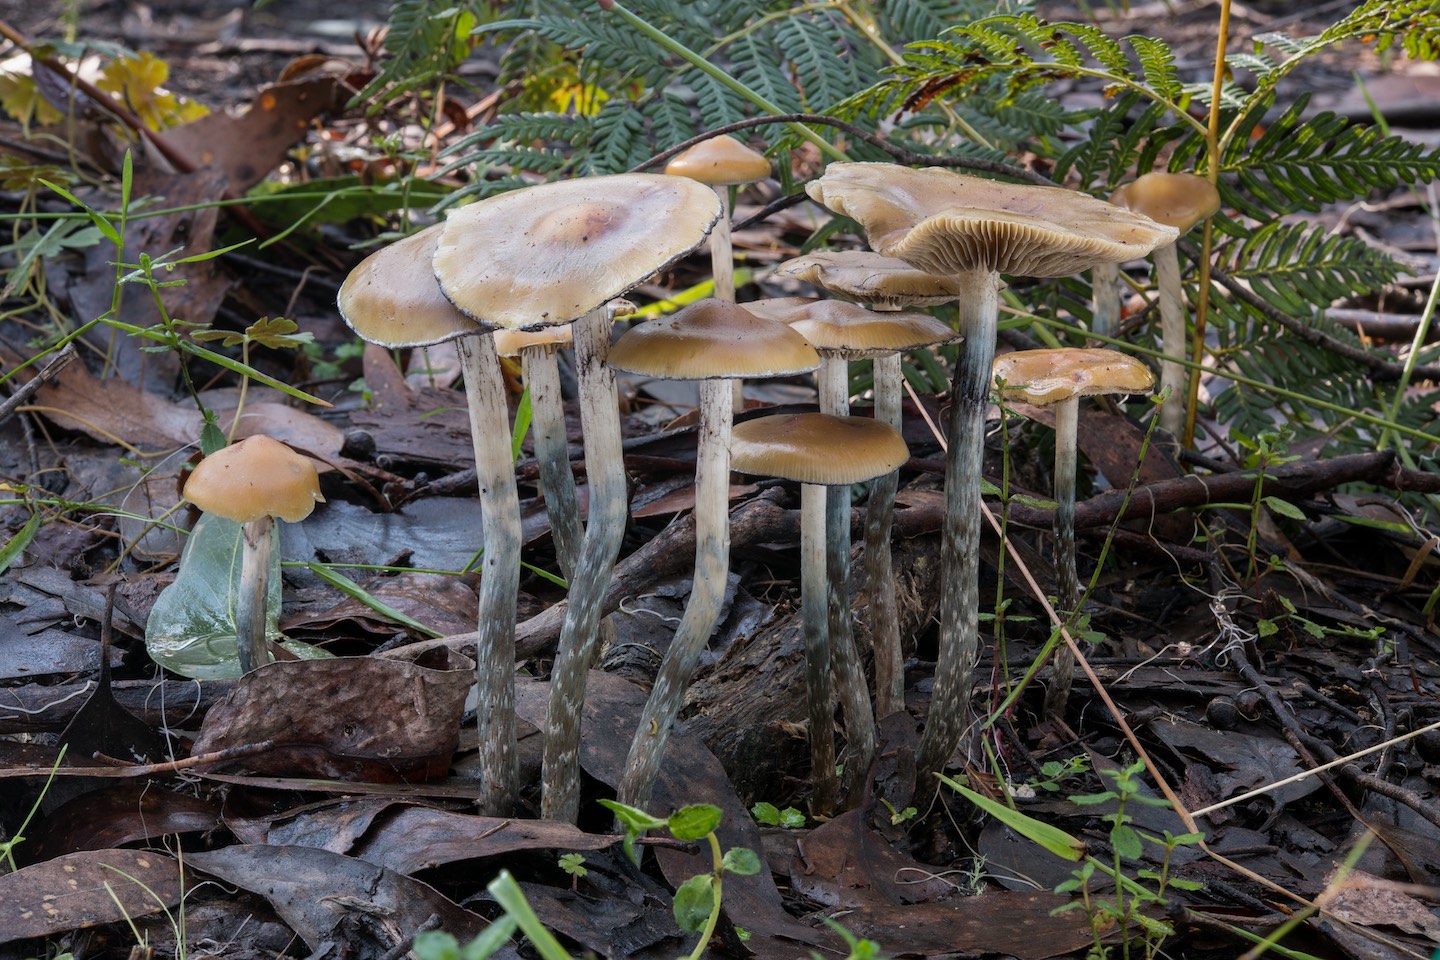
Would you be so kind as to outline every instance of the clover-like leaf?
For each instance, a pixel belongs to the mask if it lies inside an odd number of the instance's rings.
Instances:
[[[701,874],[692,877],[684,882],[676,891],[673,904],[673,913],[677,924],[681,930],[687,933],[697,933],[703,930],[710,916],[716,907],[714,895],[713,878],[711,874]]]

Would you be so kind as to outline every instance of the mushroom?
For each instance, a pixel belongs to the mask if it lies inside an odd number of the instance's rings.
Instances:
[[[693,180],[662,175],[624,174],[541,184],[487,198],[453,212],[447,220],[432,263],[443,293],[464,313],[492,326],[526,329],[574,321],[574,344],[590,491],[589,519],[571,581],[567,609],[552,672],[542,768],[542,816],[574,823],[579,811],[579,740],[586,675],[595,651],[604,592],[621,544],[628,505],[614,375],[605,362],[610,347],[610,321],[604,305],[701,244],[721,213],[715,194]],[[513,657],[504,669],[513,672]]]
[[[1055,409],[1055,445],[1054,492],[1057,505],[1054,513],[1055,555],[1061,610],[1068,613],[1078,610],[1081,604],[1075,545],[1075,483],[1078,445],[1077,433],[1079,398],[1089,395],[1149,393],[1155,378],[1143,363],[1125,354],[1109,349],[1062,348],[1015,351],[996,358],[992,374],[1003,399],[1023,401],[1036,406],[1053,405]],[[1053,663],[1053,681],[1045,697],[1046,715],[1062,716],[1073,678],[1074,659],[1067,645],[1058,646]]]
[[[817,348],[822,358],[820,412],[848,416],[848,360],[872,358],[875,364],[876,418],[889,424],[899,433],[900,351],[956,340],[958,335],[947,325],[925,313],[868,310],[856,304],[833,300],[791,302],[786,299],[748,304],[752,310],[788,322]],[[848,497],[834,496],[827,499],[827,557],[831,643],[842,700],[846,706],[847,736],[863,770],[868,766],[876,732],[850,627],[849,591],[850,515]],[[892,631],[876,616],[877,598],[888,597],[893,615],[894,581],[890,562],[888,510],[875,511],[874,497],[885,497],[892,510],[898,470],[874,480],[867,520],[866,561],[871,589],[871,627],[876,667],[876,714],[882,717],[903,709],[903,661],[898,626],[894,621]],[[888,522],[877,532],[868,521],[876,513],[883,513]],[[864,730],[857,726],[863,718],[851,718],[852,709],[864,707]]]
[[[803,280],[836,295],[864,303],[876,311],[893,312],[909,306],[935,306],[955,300],[955,287],[948,277],[938,277],[912,267],[904,261],[868,251],[821,251],[794,258],[778,266],[774,274]],[[899,471],[878,478],[872,483],[866,510],[864,563],[870,591],[870,625],[875,653],[876,716],[883,717],[904,709],[903,655],[890,541]],[[902,431],[902,408],[903,370],[899,350],[874,355],[874,416]],[[940,343],[958,336],[936,321],[930,330],[945,330],[948,335],[932,342]]]
[[[700,399],[694,516],[697,546],[692,587],[679,627],[665,655],[639,723],[618,790],[619,802],[642,809],[648,803],[671,727],[683,703],[685,689],[719,617],[725,591],[729,560],[729,525],[728,518],[731,428],[733,417],[729,379],[784,376],[813,371],[821,360],[806,339],[785,324],[761,319],[742,307],[709,297],[668,316],[640,323],[621,336],[612,347],[608,364],[616,369],[663,379],[699,380]]]
[[[339,292],[338,304],[342,317],[362,339],[389,347],[417,347],[456,339],[465,384],[483,525],[483,566],[477,614],[477,717],[485,774],[480,783],[479,807],[485,815],[509,815],[519,790],[514,717],[514,634],[522,536],[511,449],[507,397],[494,340],[485,327],[458,311],[445,297],[429,267],[444,228],[438,224],[372,253],[348,275]]]
[[[1175,230],[1095,198],[1060,188],[1008,184],[935,168],[915,169],[880,163],[831,163],[822,177],[807,184],[808,195],[832,210],[858,220],[876,252],[901,259],[928,273],[955,278],[959,310],[958,330],[966,338],[953,375],[948,443],[938,659],[931,710],[917,752],[917,773],[928,790],[931,772],[941,770],[960,742],[968,722],[967,707],[978,646],[979,594],[978,571],[984,419],[989,398],[1001,273],[1032,277],[1066,276],[1103,262],[1130,260],[1175,237]]]
[[[205,457],[192,471],[184,487],[184,496],[202,511],[242,524],[242,554],[240,582],[235,611],[238,656],[242,675],[270,661],[266,629],[266,611],[274,532],[274,518],[296,523],[310,515],[316,502],[324,502],[313,463],[281,442],[258,433]]]
[[[719,135],[703,141],[679,153],[668,162],[664,170],[667,175],[685,177],[711,186],[721,204],[721,213],[712,232],[710,244],[714,296],[718,299],[735,302],[733,247],[731,229],[732,205],[730,195],[731,188],[765,179],[770,175],[770,163],[766,157],[729,135]],[[743,380],[735,377],[732,381],[732,406],[735,413],[744,410]]]
[[[1160,409],[1160,425],[1174,437],[1180,437],[1183,432],[1187,374],[1183,365],[1175,359],[1185,356],[1185,305],[1176,242],[1157,245],[1153,251],[1161,321],[1162,355],[1160,385],[1162,393],[1168,390]],[[1219,210],[1221,200],[1217,187],[1205,178],[1194,174],[1158,172],[1145,174],[1117,189],[1111,197],[1111,202],[1174,228],[1181,235]]]
[[[802,564],[801,585],[813,786],[811,809],[814,815],[828,814],[835,806],[837,794],[833,737],[834,703],[831,686],[825,546],[827,485],[842,486],[863,482],[896,469],[908,459],[908,449],[897,431],[881,421],[813,413],[761,417],[735,425],[732,435],[732,466],[740,472],[779,477],[801,483]]]

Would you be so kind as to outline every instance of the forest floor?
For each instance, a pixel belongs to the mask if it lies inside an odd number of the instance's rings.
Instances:
[[[0,781],[0,957],[119,957],[141,942],[162,956],[397,958],[422,926],[475,937],[499,911],[484,889],[500,866],[515,874],[539,917],[576,949],[614,957],[673,957],[690,948],[671,918],[672,889],[710,864],[694,845],[653,843],[642,868],[631,867],[595,798],[612,796],[643,699],[691,587],[695,441],[687,394],[623,379],[630,522],[608,602],[615,634],[590,680],[581,759],[586,801],[579,828],[535,819],[547,673],[564,592],[543,575],[526,574],[519,603],[522,809],[509,819],[474,816],[477,733],[465,706],[479,577],[466,573],[479,540],[467,410],[444,350],[398,367],[395,353],[358,345],[335,311],[336,292],[378,219],[360,209],[262,248],[252,245],[177,271],[188,283],[165,292],[171,316],[239,332],[264,316],[292,319],[314,344],[251,353],[256,368],[334,405],[319,415],[258,384],[243,395],[221,371],[195,388],[224,425],[278,436],[322,464],[326,505],[285,532],[284,634],[342,658],[281,664],[266,682],[175,679],[146,655],[146,624],[184,540],[156,517],[191,526],[178,486],[202,422],[194,400],[177,392],[178,356],[96,334],[0,424],[0,492],[32,491],[0,502],[0,540],[24,547],[0,577]],[[1182,456],[1160,443],[1141,461],[1146,425],[1097,410],[1082,415],[1080,446],[1090,467],[1077,521],[1086,571],[1109,549],[1078,635],[1092,674],[1077,681],[1064,716],[1040,715],[1048,671],[980,737],[986,754],[951,770],[991,794],[1001,770],[1029,814],[1108,852],[1117,813],[1146,835],[1123,869],[1180,881],[1141,912],[1174,925],[1164,956],[1232,958],[1318,897],[1326,909],[1283,935],[1284,956],[1429,958],[1440,939],[1440,731],[1433,730],[1251,797],[1247,793],[1440,720],[1440,633],[1433,620],[1440,539],[1408,496],[1440,492],[1436,473],[1403,467],[1390,452],[1327,457],[1319,444],[1274,449],[1261,473],[1223,433]],[[907,408],[911,459],[897,503],[895,560],[908,653],[905,712],[881,720],[882,750],[857,809],[826,819],[757,823],[755,804],[803,808],[810,784],[798,587],[799,494],[789,485],[745,482],[732,488],[733,563],[723,620],[700,667],[652,809],[707,802],[723,809],[722,844],[756,849],[768,870],[725,878],[724,917],[711,956],[845,956],[827,916],[892,957],[1061,957],[1142,940],[1055,891],[1076,869],[951,793],[912,795],[906,773],[934,676],[941,490],[939,445],[920,414],[944,418],[945,396],[919,396]],[[268,205],[249,221],[191,208],[223,191],[271,178],[388,175],[386,152],[335,85],[366,73],[368,33],[385,21],[387,3],[284,0],[258,8],[225,0],[83,3],[78,36],[149,51],[169,64],[168,89],[207,103],[220,118],[175,146],[214,165],[179,174],[142,155],[133,194],[163,198],[177,212],[137,222],[126,252],[206,252],[245,236],[281,234],[305,206]],[[1011,504],[1008,554],[986,529],[983,592],[1008,597],[1001,642],[982,651],[974,709],[989,715],[1023,674],[1050,631],[1037,592],[1055,593],[1048,511],[1034,499]],[[1402,357],[1440,263],[1440,242],[1421,190],[1319,213],[1317,219],[1394,253],[1408,273],[1376,299],[1336,305],[1335,315]],[[1440,72],[1346,47],[1290,78],[1281,97],[1313,93],[1311,107],[1367,119],[1372,99],[1397,134],[1440,146]],[[96,317],[112,304],[113,251],[78,248],[45,264],[48,308],[2,314],[0,373],[33,357],[48,323]],[[1098,13],[1107,30],[1166,37],[1190,81],[1209,77],[1217,4],[1178,0]],[[1044,431],[1011,421],[1008,447],[993,433],[985,473],[1043,501],[1051,472]],[[1232,50],[1269,29],[1306,34],[1349,5],[1235,4]],[[527,563],[554,571],[554,549],[528,446],[520,458]],[[810,221],[781,216],[737,235],[753,267],[796,254]],[[1140,744],[1184,810],[1171,808],[1147,773],[1124,804],[1073,802],[1122,782]],[[0,19],[33,40],[63,34],[60,4],[0,4]],[[492,93],[495,65],[482,50],[461,68],[452,123]],[[69,153],[0,120],[0,162],[12,155],[67,166]],[[799,382],[747,388],[750,404],[800,409],[815,395]],[[155,323],[149,291],[131,285],[120,305],[129,323]],[[868,586],[859,579],[852,598],[859,641],[867,648]],[[383,613],[334,582],[337,569],[388,606]],[[112,173],[121,152],[113,139],[85,147]],[[677,267],[672,289],[700,279],[698,257]],[[1057,93],[1078,108],[1100,97],[1079,84]],[[798,292],[762,279],[740,299]],[[0,210],[18,214],[21,192],[0,182]],[[97,692],[97,663],[108,658],[114,693]],[[583,853],[584,876],[568,874],[556,858]],[[1157,838],[1198,832],[1206,839],[1166,848]],[[1052,18],[1077,16],[1071,3],[1043,3]],[[1090,895],[1114,896],[1097,874]],[[570,408],[571,446],[584,443]]]

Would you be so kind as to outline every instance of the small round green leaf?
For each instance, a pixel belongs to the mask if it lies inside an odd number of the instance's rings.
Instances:
[[[702,839],[717,828],[722,818],[722,812],[717,806],[706,804],[697,804],[680,808],[668,818],[668,827],[673,837],[678,840],[691,841]]]

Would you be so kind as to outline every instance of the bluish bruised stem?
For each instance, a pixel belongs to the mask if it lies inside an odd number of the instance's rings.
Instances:
[[[638,726],[618,791],[620,802],[644,810],[659,771],[670,729],[684,702],[684,693],[722,610],[728,572],[730,539],[728,509],[729,447],[732,418],[730,384],[724,380],[708,380],[700,383],[700,420],[696,472],[696,500],[694,510],[696,534],[696,556],[692,589],[681,622],[667,651]]]
[[[1056,426],[1054,480],[1054,491],[1057,504],[1053,519],[1059,607],[1062,616],[1068,616],[1079,608],[1081,600],[1076,558],[1075,529],[1075,485],[1077,462],[1079,396],[1073,396],[1055,404]],[[1059,716],[1063,713],[1073,681],[1074,657],[1068,644],[1062,642],[1055,650],[1052,661],[1052,681],[1046,692],[1045,711],[1047,716]]]
[[[899,474],[898,470],[872,481],[866,512],[864,561],[869,595],[869,615],[875,666],[876,715],[881,718],[904,709],[903,655],[898,620],[898,608],[891,550],[891,528]],[[899,353],[874,358],[875,419],[890,424],[898,433],[902,430],[901,399],[902,369]]]
[[[477,625],[477,721],[483,772],[477,804],[483,816],[511,816],[518,794],[514,688],[516,611],[522,539],[518,499],[511,453],[507,397],[499,360],[491,336],[466,336],[457,341],[467,393],[483,526],[483,551]]]
[[[529,391],[532,414],[531,428],[542,493],[544,497],[558,561],[567,580],[573,577],[583,536],[574,477],[569,465],[569,452],[557,358],[558,346],[548,344],[522,348],[520,352],[523,379]]]
[[[837,797],[838,783],[836,778],[833,733],[834,696],[831,681],[830,648],[827,640],[828,626],[825,556],[825,516],[826,486],[805,483],[802,487],[801,581],[806,677],[813,786],[810,807],[812,815],[827,815],[834,809]]]
[[[997,324],[999,275],[987,271],[956,275],[960,332],[965,336],[953,375],[945,479],[946,512],[942,535],[942,574],[938,637],[938,659],[930,711],[917,751],[918,788],[926,795],[935,788],[932,774],[943,769],[969,725],[969,700],[979,641],[979,567],[984,420],[989,399]]]
[[[826,558],[827,574],[826,603],[830,653],[839,698],[843,707],[848,754],[845,769],[847,801],[858,800],[857,792],[873,758],[877,734],[867,683],[854,637],[849,599],[850,535],[850,499],[848,487],[837,487],[827,492],[826,509]],[[845,356],[823,352],[819,375],[820,411],[834,416],[848,416],[848,363]]]
[[[586,676],[595,651],[603,596],[623,538],[627,501],[614,373],[605,365],[610,343],[610,322],[603,306],[574,323],[574,343],[590,490],[589,515],[578,563],[571,581],[567,608],[552,673],[542,768],[542,817],[572,823],[578,818],[580,791],[579,751]]]

